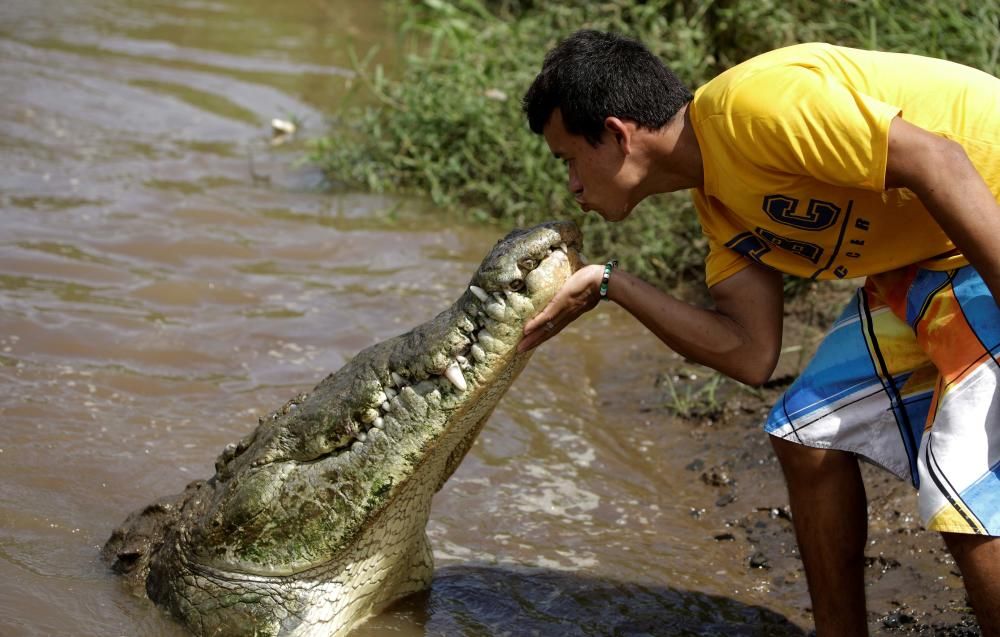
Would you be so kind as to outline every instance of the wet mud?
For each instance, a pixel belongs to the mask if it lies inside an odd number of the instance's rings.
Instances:
[[[808,628],[812,625],[805,576],[798,553],[788,500],[780,467],[761,426],[770,408],[804,362],[850,291],[844,288],[823,290],[794,302],[786,313],[785,343],[805,343],[796,357],[785,356],[773,380],[760,390],[749,390],[728,381],[718,387],[711,403],[695,389],[687,392],[703,398],[686,420],[688,435],[674,439],[675,455],[684,455],[685,447],[693,459],[685,466],[691,481],[708,486],[710,493],[689,514],[703,526],[703,540],[730,547],[741,568],[757,580],[756,592],[783,598],[795,609],[786,609],[788,619]],[[959,570],[939,535],[921,528],[915,489],[879,467],[864,462],[860,463],[868,499],[869,532],[864,559],[870,635],[927,635],[972,637],[981,634],[965,593]],[[616,398],[607,400],[607,409],[636,409],[655,419],[659,411],[676,414],[678,382],[706,385],[704,378],[690,380],[690,374],[706,371],[679,361],[666,351],[635,354],[624,369],[643,370],[616,388]],[[674,377],[674,389],[665,395],[663,377]]]

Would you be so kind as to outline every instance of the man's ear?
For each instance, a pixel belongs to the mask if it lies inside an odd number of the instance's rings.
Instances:
[[[631,154],[632,135],[634,134],[636,127],[634,122],[623,120],[613,116],[609,116],[604,121],[605,129],[610,132],[613,138],[625,156]]]

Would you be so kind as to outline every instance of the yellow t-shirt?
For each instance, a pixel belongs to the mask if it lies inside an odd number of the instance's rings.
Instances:
[[[695,204],[710,247],[705,267],[709,287],[740,271],[753,260],[792,275],[821,279],[866,276],[920,262],[931,269],[946,269],[967,263],[913,193],[905,189],[884,190],[889,124],[897,115],[916,125],[962,144],[974,165],[1000,201],[1000,80],[984,72],[946,61],[903,54],[864,51],[816,43],[792,46],[760,55],[719,75],[696,92],[689,113],[704,161],[704,185],[694,191]]]

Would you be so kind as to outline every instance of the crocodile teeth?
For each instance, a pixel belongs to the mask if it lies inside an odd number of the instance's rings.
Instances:
[[[470,350],[473,357],[479,362],[483,362],[486,358],[486,354],[484,350],[477,344],[473,344]]]
[[[486,306],[485,310],[488,316],[498,321],[503,321],[505,317],[505,305],[501,302],[496,302]]]
[[[391,372],[391,379],[393,384],[397,386],[401,386],[404,384],[404,380],[399,374],[395,372]]]
[[[488,294],[481,288],[472,284],[469,289],[481,302],[486,303],[489,298]]]
[[[376,428],[377,429],[382,429],[384,426],[384,419],[380,417],[376,417],[372,423],[372,427]]]
[[[479,332],[479,343],[484,350],[493,351],[499,351],[501,344],[488,330],[484,329]]]
[[[529,313],[533,308],[533,304],[525,297],[515,292],[505,292],[505,294],[507,301],[517,314],[523,315]]]
[[[388,399],[390,400],[396,396],[397,395],[397,391],[392,388],[388,387],[384,389],[384,391]]]
[[[356,435],[358,441],[365,442],[367,439],[367,435],[365,432],[361,431],[362,432],[358,432],[357,437]]]
[[[561,242],[558,247],[563,253],[568,253],[568,247],[566,243],[565,242]]]
[[[384,401],[381,405],[381,409],[386,412],[388,412],[389,411],[391,407],[389,402],[388,401]]]
[[[464,392],[467,388],[467,384],[458,363],[457,362],[451,364],[444,373],[444,376],[459,390]]]

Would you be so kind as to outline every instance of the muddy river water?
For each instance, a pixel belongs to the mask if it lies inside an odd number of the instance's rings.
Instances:
[[[418,201],[320,189],[317,171],[297,165],[301,144],[270,145],[270,118],[295,116],[308,134],[320,134],[346,93],[350,46],[362,52],[378,43],[387,62],[396,44],[394,17],[378,3],[347,0],[146,0],[5,0],[0,5],[0,565],[0,635],[183,635],[183,630],[149,603],[128,596],[98,557],[98,548],[130,511],[211,473],[217,452],[249,431],[261,416],[341,366],[353,353],[432,317],[461,294],[475,266],[504,229],[467,225]],[[719,521],[695,515],[718,497],[693,471],[688,426],[640,403],[659,400],[652,386],[660,344],[618,309],[603,307],[541,349],[500,406],[461,468],[436,498],[429,530],[439,565],[433,588],[372,620],[358,635],[552,635],[803,634],[780,617],[802,624],[803,592],[774,591],[732,543],[717,541]]]

